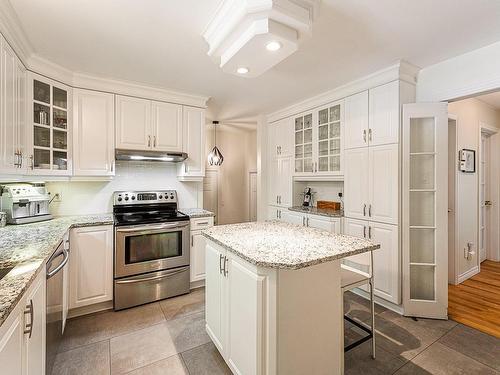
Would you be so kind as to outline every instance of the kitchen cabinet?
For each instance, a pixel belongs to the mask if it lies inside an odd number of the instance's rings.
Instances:
[[[159,151],[182,152],[183,144],[182,145],[183,137],[182,131],[183,129],[183,119],[182,117],[183,109],[181,105],[152,101],[152,149]]]
[[[351,149],[368,145],[368,129],[369,107],[368,92],[367,90],[345,98],[345,149]]]
[[[151,101],[144,99],[126,96],[116,95],[116,148],[120,149],[137,150],[150,150],[152,145],[151,132]]]
[[[293,156],[294,151],[293,138],[293,119],[289,117],[273,123],[269,124],[268,129],[268,156],[271,158]]]
[[[400,273],[399,230],[398,226],[394,225],[374,222],[370,221],[344,218],[344,234],[369,239],[381,245],[380,249],[373,251],[374,265],[373,267],[374,271],[375,295],[393,303],[397,304],[401,303]]]
[[[269,160],[268,199],[268,204],[280,207],[290,207],[292,203],[292,159],[291,157],[280,157]]]
[[[397,224],[399,219],[399,144],[394,144],[360,148],[346,150],[345,155],[346,168],[344,186],[344,213],[346,217],[375,221],[393,224]]]
[[[330,217],[293,211],[288,210],[288,212],[284,216],[286,221],[293,224],[298,225],[320,229],[333,233],[337,233],[338,234],[342,233],[341,222],[342,221],[340,217]]]
[[[303,177],[312,176],[318,177],[325,176],[335,176],[343,174],[344,124],[343,101],[339,101],[319,108],[311,112],[305,113],[294,117],[294,154],[295,160],[294,175]]]
[[[70,87],[31,72],[28,98],[31,100],[30,121],[28,136],[29,173],[37,175],[72,175],[72,92]]]
[[[45,269],[38,275],[24,296],[13,309],[0,328],[0,366],[2,373],[16,375],[41,375],[45,373],[45,319],[46,315],[45,302]]]
[[[70,240],[71,248],[70,253],[69,308],[72,309],[109,301],[113,300],[113,225],[103,225],[105,226],[85,227],[72,229],[70,235]]]
[[[74,120],[73,143],[74,158],[73,171],[75,176],[110,176],[114,175],[114,124],[115,106],[113,94],[90,90],[78,89],[73,90],[73,108]]]
[[[272,206],[268,206],[268,220],[288,221],[286,218],[287,212],[288,214],[288,210],[289,209],[280,207]]]
[[[204,281],[205,277],[205,246],[206,244],[205,237],[201,234],[202,230],[206,229],[214,225],[214,217],[204,217],[202,218],[192,218],[190,224],[191,231],[190,236],[191,236],[190,261],[190,282]]]
[[[183,151],[187,153],[188,157],[180,166],[178,172],[178,179],[182,181],[202,181],[205,174],[206,155],[205,152],[205,130],[206,126],[205,121],[205,110],[201,108],[189,107],[183,107]]]
[[[0,34],[0,133],[2,136],[0,139],[0,173],[9,174],[22,174],[26,172],[25,147],[25,126],[26,110],[25,106],[26,80],[26,70],[11,48]]]
[[[257,274],[247,262],[222,249],[207,245],[206,252],[207,281],[206,286],[206,331],[234,373],[249,374],[261,374],[262,360],[261,351],[263,350],[264,340],[260,332],[264,317],[263,313],[266,276]]]

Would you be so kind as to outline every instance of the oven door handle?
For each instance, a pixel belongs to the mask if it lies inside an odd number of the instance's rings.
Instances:
[[[141,278],[128,280],[119,280],[115,281],[117,285],[118,284],[127,284],[148,281],[158,280],[171,277],[177,274],[184,272],[189,269],[187,268],[189,267],[183,267],[182,269],[178,269],[176,270],[170,271],[166,274],[152,277]]]
[[[183,228],[189,226],[189,222],[185,224],[175,224],[153,225],[136,226],[132,227],[124,228],[117,227],[115,231],[120,232],[126,233],[143,231],[168,229]]]

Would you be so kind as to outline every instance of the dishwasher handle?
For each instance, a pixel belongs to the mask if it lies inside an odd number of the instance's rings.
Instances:
[[[47,272],[46,277],[47,281],[49,279],[59,272],[67,263],[69,259],[69,254],[67,250],[63,247],[61,251],[61,252],[54,254],[49,260],[47,264],[47,269],[51,268],[50,267],[50,264],[53,260],[61,255],[65,256],[64,257],[63,261],[53,270],[49,272]]]

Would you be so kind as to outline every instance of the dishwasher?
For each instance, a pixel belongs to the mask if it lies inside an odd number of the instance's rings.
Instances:
[[[65,237],[46,263],[46,375],[51,375],[55,359],[58,352],[62,338],[64,327],[64,323],[66,316],[64,296],[66,287],[65,283],[64,272],[69,260],[69,242],[66,235]]]

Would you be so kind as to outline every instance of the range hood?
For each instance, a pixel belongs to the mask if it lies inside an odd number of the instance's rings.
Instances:
[[[175,163],[184,161],[188,156],[188,154],[183,152],[174,152],[152,151],[125,150],[122,149],[116,149],[115,154],[115,160],[134,161],[159,162],[171,162]]]

